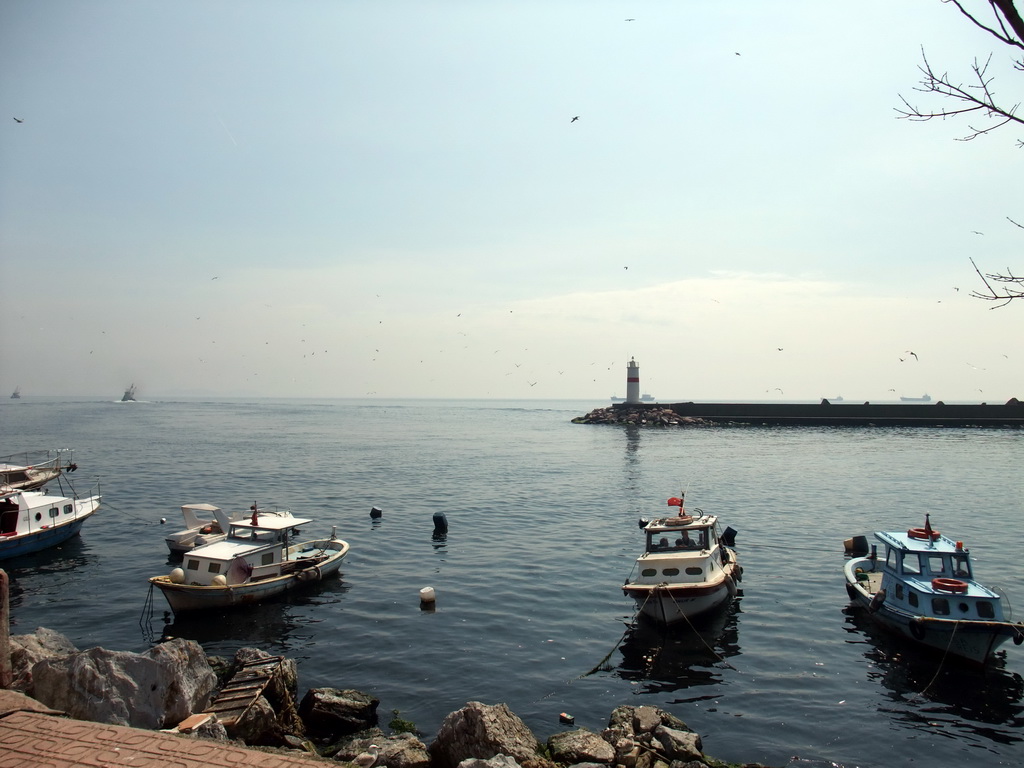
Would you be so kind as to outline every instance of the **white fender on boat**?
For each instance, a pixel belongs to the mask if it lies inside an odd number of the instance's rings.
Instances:
[[[174,568],[170,573],[168,577],[171,582],[176,584],[180,584],[184,583],[185,579],[185,574],[183,569],[179,567],[180,568]]]
[[[226,577],[222,574],[217,574],[212,580],[212,585],[222,587],[227,585]]]

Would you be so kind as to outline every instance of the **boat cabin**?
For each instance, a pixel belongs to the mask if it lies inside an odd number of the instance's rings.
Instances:
[[[76,519],[76,508],[72,498],[49,496],[36,492],[5,493],[0,500],[0,536],[9,537],[31,533],[57,526],[66,521]]]
[[[242,520],[230,521],[228,535],[225,539],[196,548],[185,554],[182,565],[184,573],[183,583],[204,586],[244,583],[280,575],[285,560],[290,537],[300,526],[310,523],[311,519],[286,516],[265,515]]]
[[[708,515],[700,517],[680,517],[664,518],[650,522],[645,526],[646,538],[645,553],[698,552],[709,550],[718,545],[718,538],[715,526],[716,518]]]
[[[885,546],[881,588],[885,593],[887,602],[910,613],[955,619],[1003,620],[1003,612],[998,594],[974,580],[968,551],[961,542],[955,542],[929,529],[911,529],[906,532],[879,532],[874,535]]]

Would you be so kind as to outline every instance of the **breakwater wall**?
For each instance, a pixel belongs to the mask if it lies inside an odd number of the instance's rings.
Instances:
[[[827,399],[817,403],[721,403],[691,402],[652,404],[616,404],[593,411],[585,416],[573,419],[573,423],[609,423],[651,426],[689,426],[733,424],[775,426],[861,426],[981,427],[1024,428],[1024,404],[1015,397],[1003,404],[946,404],[940,401],[933,404],[903,403],[830,403]]]

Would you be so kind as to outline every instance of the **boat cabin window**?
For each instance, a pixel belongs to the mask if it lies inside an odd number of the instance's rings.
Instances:
[[[976,602],[978,616],[983,619],[993,619],[995,616],[994,607],[991,602],[985,600]]]
[[[920,555],[913,553],[904,553],[902,563],[902,573],[913,575],[918,575],[922,572],[920,559]]]
[[[912,590],[908,590],[908,600],[909,604],[913,607],[917,607],[919,605],[919,601],[918,594]]]
[[[904,597],[904,593],[903,584],[897,583],[895,587],[895,594],[896,598],[902,600]]]
[[[261,565],[269,565],[274,563],[274,552],[267,552],[262,555]]]
[[[699,567],[689,567],[685,569],[687,575],[696,576],[701,576],[703,573],[703,569]]]
[[[948,599],[936,597],[932,599],[932,609],[935,615],[949,615],[950,609]]]
[[[641,575],[645,577],[653,577],[657,575],[657,570],[652,568],[651,568],[641,570]]]
[[[924,557],[926,557],[928,569],[930,574],[936,576],[941,576],[945,574],[947,565],[945,558],[941,555],[929,555]]]
[[[648,551],[697,551],[707,549],[708,529],[691,530],[660,532],[650,534],[648,547]]]
[[[215,574],[220,572],[220,563],[216,562],[210,562],[208,566],[208,572]]]
[[[49,510],[49,515],[51,519],[55,519],[55,518],[59,517],[60,511],[58,507],[54,507]]]
[[[65,514],[71,514],[73,510],[73,506],[70,504],[66,504],[68,505],[65,505],[63,510]]]
[[[187,570],[195,571],[199,569],[199,561],[194,559],[188,561],[187,566],[186,565]]]
[[[958,554],[953,556],[953,575],[958,578],[971,578],[970,564],[967,556],[965,555]]]
[[[663,576],[675,576],[679,575],[679,568],[667,568],[662,570]]]

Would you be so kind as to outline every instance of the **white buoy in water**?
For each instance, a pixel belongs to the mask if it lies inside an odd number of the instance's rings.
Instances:
[[[161,517],[160,520],[160,524],[164,524],[166,523],[166,519],[165,517]]]
[[[420,599],[422,603],[434,603],[436,598],[434,587],[428,587],[421,588],[419,592]]]

